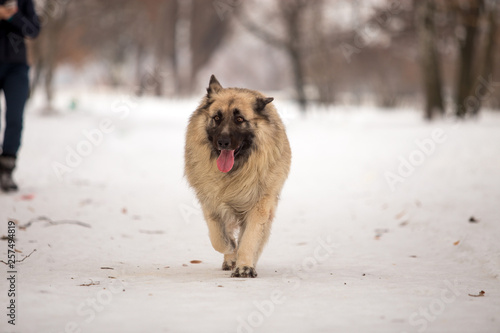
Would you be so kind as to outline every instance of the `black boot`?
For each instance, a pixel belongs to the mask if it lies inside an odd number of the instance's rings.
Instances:
[[[9,156],[5,156],[1,155],[0,158],[0,186],[3,192],[17,191],[18,187],[14,181],[12,177],[13,170],[15,169],[16,163],[16,157]]]

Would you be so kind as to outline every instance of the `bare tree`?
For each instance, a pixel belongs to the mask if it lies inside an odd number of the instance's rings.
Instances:
[[[455,99],[456,108],[455,113],[457,117],[463,118],[468,113],[466,102],[467,97],[471,95],[475,83],[474,68],[475,53],[478,36],[477,32],[480,15],[480,9],[483,4],[483,0],[465,0],[458,1],[457,12],[460,23],[463,33],[459,41],[459,58],[457,70],[457,83]]]
[[[190,22],[191,29],[190,30],[191,68],[191,77],[188,88],[191,93],[193,84],[197,74],[208,62],[221,45],[225,38],[228,34],[231,21],[228,19],[222,20],[215,9],[213,1],[199,0],[192,0],[192,4]],[[235,10],[239,9],[236,6]]]
[[[253,21],[248,17],[248,13],[241,13],[240,20],[244,27],[253,34],[272,47],[278,48],[284,51],[288,56],[294,80],[294,87],[296,95],[296,100],[302,110],[306,111],[307,101],[305,90],[304,51],[305,53],[303,34],[305,28],[304,23],[304,15],[307,9],[321,4],[321,1],[292,0],[286,1],[278,1],[275,15],[283,27],[284,36],[280,36],[270,31],[263,27],[264,25]]]
[[[480,75],[475,84],[476,90],[483,85],[483,89],[489,89],[492,87],[484,87],[485,83],[494,73],[494,64],[496,44],[498,25],[497,20],[500,14],[499,7],[495,1],[490,1],[486,10],[485,18],[487,25],[487,29],[485,41],[482,53],[482,59],[479,70]],[[477,115],[482,105],[482,98],[476,98],[471,111],[472,115]]]
[[[178,0],[163,0],[161,1],[152,1],[148,3],[148,17],[154,22],[149,29],[145,29],[142,38],[136,39],[137,47],[137,67],[140,68],[138,72],[139,86],[138,94],[140,95],[148,88],[153,88],[155,96],[163,96],[165,92],[165,80],[168,75],[164,75],[168,62],[171,69],[176,75],[177,71],[176,52],[175,44],[178,9]],[[142,58],[146,49],[152,49],[154,56],[154,61],[153,70],[148,73],[144,73]],[[152,38],[147,38],[146,34],[151,34]],[[139,24],[137,28],[141,28]]]
[[[302,110],[306,110],[306,97],[304,89],[305,82],[303,66],[302,60],[303,56],[301,46],[303,41],[302,39],[301,28],[303,28],[302,22],[302,17],[305,7],[308,6],[308,2],[304,0],[295,0],[288,2],[280,2],[283,22],[286,28],[285,30],[287,34],[286,46],[285,48],[287,51],[291,61],[294,78],[295,88],[297,96],[297,101]]]
[[[423,85],[425,97],[425,118],[429,120],[433,118],[436,111],[442,114],[444,113],[444,106],[442,92],[441,68],[436,47],[436,37],[434,20],[436,8],[434,0],[416,0],[417,12],[416,17],[419,40],[420,61],[422,69]]]
[[[46,105],[43,111],[46,113],[50,113],[54,112],[53,106],[54,90],[53,79],[58,60],[60,56],[61,44],[61,36],[68,19],[68,1],[46,0],[40,9],[41,13],[42,29],[39,38],[32,42],[33,55],[34,61],[34,77],[31,89],[32,93],[41,79],[44,78],[44,88],[46,100]]]

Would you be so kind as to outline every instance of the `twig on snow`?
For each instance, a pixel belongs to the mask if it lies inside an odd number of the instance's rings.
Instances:
[[[79,221],[73,220],[66,220],[54,221],[51,219],[45,216],[39,216],[39,217],[29,220],[26,224],[22,225],[19,226],[19,229],[24,230],[29,227],[34,223],[39,222],[47,222],[49,226],[50,225],[71,224],[78,225],[84,227],[91,228],[90,224]]]
[[[16,260],[15,263],[19,263],[22,262],[32,255],[32,254],[38,250],[34,249],[30,254],[26,255],[23,259],[19,260]],[[2,260],[0,260],[0,262],[5,264],[6,265],[10,264]]]
[[[78,286],[89,286],[96,285],[100,285],[100,281],[94,282],[91,278],[90,280],[91,282],[87,284],[81,284]]]

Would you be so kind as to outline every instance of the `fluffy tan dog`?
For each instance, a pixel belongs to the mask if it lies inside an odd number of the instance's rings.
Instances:
[[[197,109],[191,116],[186,134],[185,157],[185,174],[189,183],[194,189],[202,207],[205,219],[208,225],[210,239],[214,249],[224,254],[222,270],[233,270],[231,277],[256,277],[257,273],[255,269],[258,259],[269,236],[280,193],[289,172],[291,160],[291,152],[284,126],[272,102],[273,97],[267,97],[256,91],[238,88],[223,88],[212,74],[206,95]]]

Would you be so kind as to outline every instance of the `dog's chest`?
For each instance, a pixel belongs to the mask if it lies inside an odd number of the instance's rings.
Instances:
[[[261,187],[258,181],[253,180],[251,181],[234,181],[221,184],[221,186],[215,189],[215,193],[215,197],[212,196],[215,206],[226,207],[233,211],[236,215],[248,213],[258,202],[261,196]]]

